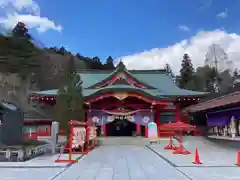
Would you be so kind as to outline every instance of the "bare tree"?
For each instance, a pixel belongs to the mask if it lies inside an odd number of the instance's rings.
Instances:
[[[232,64],[233,64],[231,60],[229,60],[227,54],[221,46],[217,44],[213,44],[209,46],[208,51],[205,57],[205,66],[209,66],[209,67],[214,69],[215,73],[215,77],[212,77],[213,81],[209,83],[211,83],[213,87],[211,88],[215,91],[213,92],[219,92],[220,90],[221,78],[217,75],[219,75],[219,73],[226,71],[232,72]]]
[[[212,68],[214,68],[218,71],[216,72],[221,72],[226,70],[230,70],[228,71],[232,72],[232,66],[233,62],[232,61],[228,59],[228,55],[227,54],[221,46],[217,44],[213,44],[209,46],[207,53],[205,57],[205,65],[207,65]]]

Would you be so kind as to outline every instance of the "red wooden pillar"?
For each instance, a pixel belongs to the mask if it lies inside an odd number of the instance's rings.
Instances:
[[[138,137],[141,133],[141,128],[140,124],[136,124],[136,131]]]
[[[145,137],[148,138],[148,125],[145,125]]]

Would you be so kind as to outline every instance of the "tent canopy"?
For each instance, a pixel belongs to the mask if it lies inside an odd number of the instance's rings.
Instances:
[[[166,124],[160,126],[159,129],[162,130],[175,130],[190,131],[194,131],[196,128],[197,127],[190,124],[183,122],[179,121],[177,122],[170,122]]]

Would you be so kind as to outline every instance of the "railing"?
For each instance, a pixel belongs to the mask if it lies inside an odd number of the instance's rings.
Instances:
[[[1,153],[4,157],[6,161],[24,161],[32,158],[43,154],[51,150],[51,145],[49,144],[44,144],[46,145],[41,145],[34,147],[24,149],[20,149],[16,150],[8,149],[0,150],[0,155]]]

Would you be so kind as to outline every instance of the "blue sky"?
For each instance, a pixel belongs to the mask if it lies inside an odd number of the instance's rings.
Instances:
[[[193,35],[202,28],[209,30],[217,28],[227,28],[229,31],[234,30],[234,16],[237,20],[237,8],[236,3],[240,5],[237,1],[231,0],[232,1],[220,0],[211,3],[211,6],[208,6],[209,1],[177,0],[123,0],[119,1],[111,0],[98,1],[94,0],[85,1],[81,0],[72,0],[70,4],[62,0],[38,0],[41,10],[41,14],[52,19],[63,27],[62,33],[57,33],[53,31],[42,34],[38,37],[45,45],[64,45],[75,52],[79,52],[84,55],[91,56],[98,56],[104,59],[108,56],[119,57],[157,47],[165,47]],[[216,14],[225,11],[225,8],[231,8],[232,22],[216,18]],[[178,28],[181,24],[191,28],[190,32],[186,32],[182,31]]]
[[[37,0],[35,1],[29,0],[38,7],[38,12],[29,10],[30,5],[20,8],[15,6],[15,12],[11,10],[18,15],[25,15],[18,18],[13,19],[24,19],[29,24],[31,33],[44,44],[47,46],[63,46],[75,53],[78,52],[83,55],[91,57],[98,56],[103,60],[110,55],[116,58],[123,58],[127,64],[131,64],[131,66],[135,66],[136,58],[144,60],[140,55],[145,54],[145,60],[154,62],[161,61],[161,65],[167,61],[174,66],[173,60],[165,53],[171,50],[170,54],[180,51],[177,47],[180,45],[182,54],[189,51],[193,56],[197,56],[192,49],[190,41],[195,38],[200,38],[200,35],[205,37],[205,42],[211,37],[218,36],[210,42],[216,41],[223,46],[229,47],[232,45],[224,43],[232,40],[235,32],[238,36],[240,22],[239,18],[240,13],[239,9],[240,5],[240,1],[236,0],[139,0],[123,0],[119,1],[113,0],[94,1],[72,0],[68,2],[61,0]],[[53,23],[52,26],[62,27],[61,32],[49,26],[43,32],[39,33],[39,25],[31,20],[36,16],[46,18]],[[32,16],[30,21],[26,15],[30,13]],[[207,37],[198,32],[209,33]],[[152,64],[147,64],[145,68],[151,68]],[[158,50],[157,55],[152,52]],[[151,54],[151,59],[146,58]],[[10,2],[14,0],[2,0]],[[40,25],[43,21],[38,20]],[[188,40],[187,44],[182,41]],[[182,56],[176,55],[178,59]],[[134,57],[134,62],[130,57]],[[17,0],[20,2],[25,0]],[[228,37],[227,41],[225,37]]]

